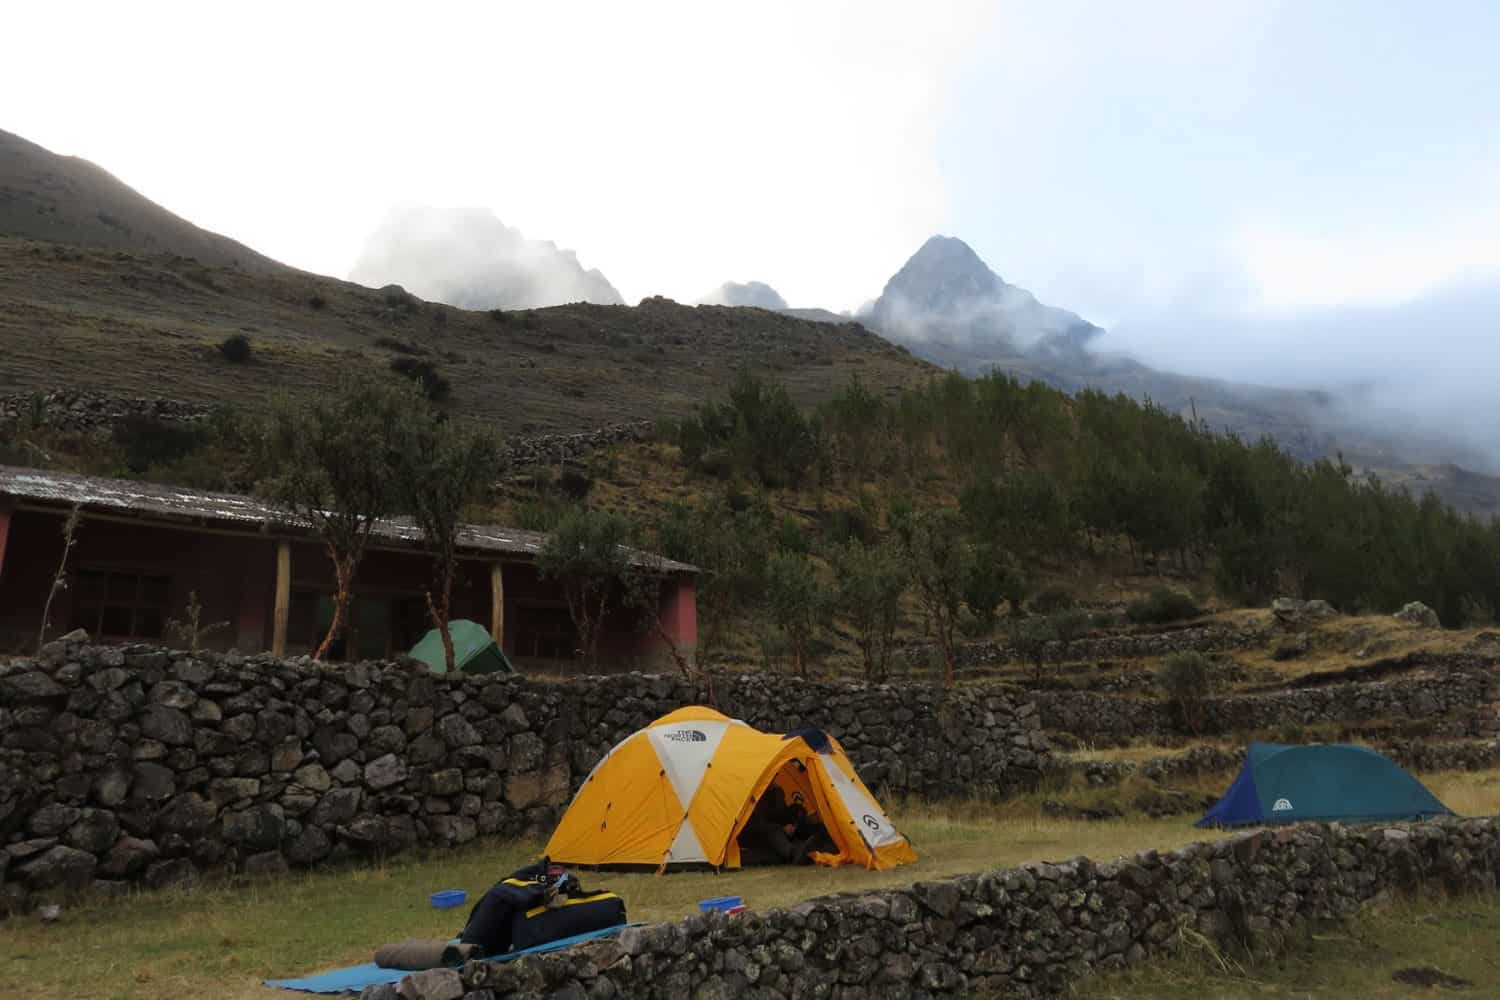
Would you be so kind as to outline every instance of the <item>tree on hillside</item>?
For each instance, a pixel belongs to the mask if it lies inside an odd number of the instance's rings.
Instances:
[[[1205,702],[1224,687],[1223,674],[1211,659],[1198,651],[1179,651],[1165,657],[1157,673],[1157,682],[1164,692],[1177,706],[1184,721],[1195,735],[1200,733],[1203,721]]]
[[[498,474],[500,455],[499,441],[487,430],[463,428],[436,410],[421,413],[405,423],[396,456],[395,469],[400,506],[410,514],[422,534],[423,544],[434,560],[433,586],[425,592],[428,613],[442,637],[447,668],[451,672],[456,664],[449,626],[452,588],[457,562],[458,538],[466,510],[481,499]]]
[[[1020,567],[1008,552],[991,545],[981,545],[973,547],[973,556],[964,581],[963,592],[964,602],[968,613],[960,623],[966,633],[976,637],[990,634],[994,629],[999,606],[1007,601],[1012,609],[1020,609],[1027,594],[1028,586]]]
[[[855,641],[861,653],[866,679],[879,680],[885,677],[896,628],[900,620],[900,602],[910,583],[910,574],[899,547],[887,541],[868,545],[856,538],[832,550],[831,557],[837,581],[835,599],[838,610],[848,619],[855,633]]]
[[[1018,656],[1032,665],[1034,682],[1040,683],[1047,650],[1050,643],[1058,639],[1056,627],[1048,616],[1012,617],[1009,624],[1009,643]]]
[[[563,588],[571,619],[578,634],[580,649],[591,666],[596,665],[601,627],[622,587],[631,559],[630,545],[634,540],[634,527],[624,516],[611,512],[576,509],[564,515],[547,539],[538,557],[538,566],[542,576],[558,580]]]
[[[766,609],[771,621],[785,636],[792,650],[794,672],[799,676],[806,676],[808,648],[818,629],[827,620],[828,596],[818,579],[811,560],[803,554],[787,551],[778,551],[771,556],[767,564]]]
[[[773,545],[773,521],[768,507],[757,503],[737,509],[726,499],[720,498],[693,506],[679,504],[671,506],[656,526],[661,551],[668,557],[696,565],[705,571],[698,584],[699,658],[706,658],[725,638],[731,623],[743,609],[759,606],[765,591],[766,553]]]
[[[944,510],[915,514],[899,509],[892,512],[912,576],[913,588],[924,613],[928,631],[938,642],[944,658],[946,687],[954,684],[956,630],[965,604],[966,589],[972,577],[975,559],[972,547],[964,535],[962,521],[954,511]]]
[[[403,428],[427,405],[409,388],[364,378],[348,378],[340,381],[332,392],[316,394],[308,403],[284,395],[274,401],[258,444],[261,467],[268,471],[257,487],[260,493],[311,525],[323,540],[335,570],[334,610],[331,625],[313,655],[320,660],[346,628],[354,578],[376,521],[393,513],[400,499],[396,486],[397,446],[407,436]]]

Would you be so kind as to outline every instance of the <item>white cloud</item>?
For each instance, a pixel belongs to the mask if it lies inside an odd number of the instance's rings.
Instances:
[[[1356,233],[1312,234],[1288,228],[1250,226],[1241,232],[1237,241],[1247,275],[1258,292],[1260,307],[1280,311],[1339,305],[1393,305],[1409,302],[1444,287],[1500,276],[1500,212],[1488,216],[1471,214],[1411,232],[1371,231]]]
[[[774,284],[795,304],[854,306],[941,222],[946,205],[932,140],[949,73],[964,61],[988,14],[979,0],[931,7],[878,3],[714,5],[674,3],[422,4],[40,4],[7,12],[7,52],[0,64],[0,93],[8,95],[4,126],[56,150],[87,156],[177,212],[300,267],[344,275],[385,208],[402,201],[483,205],[527,235],[576,249],[585,267],[599,267],[631,300],[657,291],[687,300],[733,275],[754,274]]]

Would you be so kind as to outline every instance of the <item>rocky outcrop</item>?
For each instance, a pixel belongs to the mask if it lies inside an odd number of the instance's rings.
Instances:
[[[1408,603],[1392,616],[1403,623],[1419,627],[1434,629],[1442,627],[1437,612],[1420,601]]]
[[[683,704],[709,703],[764,730],[821,727],[840,739],[871,787],[930,796],[998,795],[1035,784],[1051,753],[1035,708],[999,690],[797,682],[763,674],[721,675],[699,684],[664,676],[629,674],[552,684],[520,676],[434,676],[411,661],[328,665],[226,654],[173,652],[153,647],[98,647],[59,640],[37,657],[0,668],[0,914],[85,886],[115,892],[123,883],[156,886],[188,883],[208,872],[272,872],[422,845],[445,848],[488,834],[544,833],[593,766],[617,741]]]
[[[1290,598],[1277,598],[1272,604],[1272,617],[1277,627],[1289,631],[1297,631],[1315,623],[1337,617],[1337,612],[1328,602],[1319,599],[1309,600],[1302,600]]]
[[[512,963],[471,962],[453,974],[366,989],[364,1000],[435,996],[458,1000],[547,997],[725,998],[1014,996],[1035,998],[1060,996],[1089,975],[1131,966],[1173,950],[1185,934],[1200,935],[1227,951],[1279,949],[1308,921],[1346,917],[1380,898],[1421,891],[1494,892],[1500,863],[1500,825],[1493,818],[1373,828],[1310,826],[1264,831],[1166,853],[1150,851],[1102,864],[1083,858],[926,882],[899,889],[827,897],[761,913],[696,915],[683,921],[630,928],[614,938]]]

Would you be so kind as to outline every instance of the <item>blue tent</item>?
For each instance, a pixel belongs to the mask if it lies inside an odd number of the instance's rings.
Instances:
[[[1364,822],[1420,819],[1453,814],[1414,777],[1377,751],[1366,747],[1342,744],[1297,746],[1252,743],[1243,768],[1221,800],[1197,823],[1197,827],[1225,827],[1317,821]]]

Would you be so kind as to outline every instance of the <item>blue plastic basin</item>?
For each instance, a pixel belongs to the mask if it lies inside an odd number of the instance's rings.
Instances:
[[[430,898],[432,907],[442,909],[456,907],[466,902],[466,892],[462,890],[447,890],[433,893]]]
[[[726,911],[742,904],[742,899],[738,896],[728,896],[724,897],[717,897],[700,901],[699,905],[702,912],[709,912],[715,910],[721,910]]]

